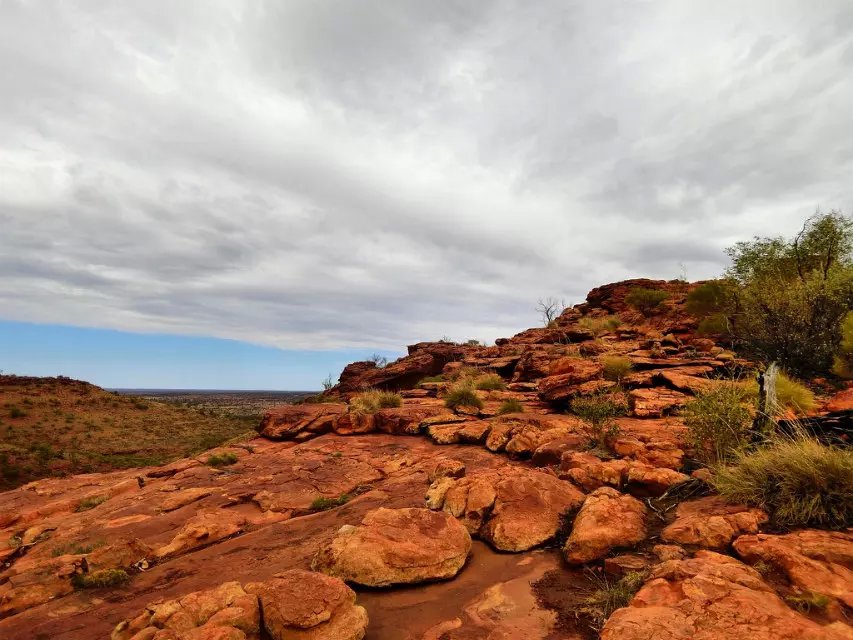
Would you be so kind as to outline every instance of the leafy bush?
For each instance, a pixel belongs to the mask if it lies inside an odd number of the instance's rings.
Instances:
[[[712,480],[713,487],[730,502],[756,506],[766,510],[778,526],[812,526],[842,529],[853,525],[853,451],[825,445],[805,436],[799,435],[788,439],[778,439],[771,444],[751,452],[742,451],[735,454],[731,465],[716,467]]]
[[[325,511],[346,504],[352,497],[348,494],[345,493],[335,498],[319,497],[314,500],[310,507],[312,511]]]
[[[589,439],[591,447],[607,447],[619,434],[620,430],[613,418],[626,414],[628,409],[627,403],[620,395],[602,393],[586,396],[580,396],[573,399],[570,404],[571,409],[584,423],[583,433]]]
[[[833,601],[826,595],[810,591],[802,594],[785,596],[785,600],[791,607],[804,614],[808,614],[814,611],[822,611]]]
[[[734,294],[733,283],[726,280],[713,280],[701,284],[690,292],[686,299],[686,310],[693,315],[701,317],[718,314],[725,312],[731,307]]]
[[[687,430],[687,441],[694,450],[698,459],[708,463],[729,460],[749,443],[749,430],[752,424],[752,412],[748,407],[748,399],[753,395],[747,386],[732,382],[727,382],[697,394],[682,410]]]
[[[776,399],[779,406],[784,409],[789,409],[798,415],[805,415],[815,408],[817,404],[814,393],[802,384],[792,379],[785,374],[781,372],[776,376]]]
[[[605,356],[602,360],[604,378],[611,381],[619,382],[632,370],[632,363],[629,358],[622,356]]]
[[[77,588],[101,588],[117,586],[126,582],[130,579],[129,575],[122,569],[103,569],[92,572],[81,574],[77,574],[72,577],[72,585]]]
[[[453,385],[448,391],[445,401],[445,406],[453,410],[463,406],[482,409],[483,403],[470,382],[462,381]]]
[[[594,317],[586,316],[580,319],[577,324],[579,328],[589,331],[594,337],[598,337],[603,334],[614,330],[621,325],[621,320],[615,315],[600,317]]]
[[[505,390],[506,385],[503,379],[500,375],[492,373],[493,374],[486,374],[481,376],[475,380],[475,385],[476,389],[481,390],[492,391]]]
[[[593,628],[599,630],[604,624],[613,612],[628,605],[634,596],[644,584],[646,577],[646,572],[628,571],[620,578],[614,581],[605,574],[593,573],[593,578],[597,587],[590,595],[582,600],[577,612],[590,620]]]
[[[75,510],[78,512],[86,511],[92,509],[108,500],[108,496],[102,495],[100,496],[95,496],[84,498],[79,502]]]
[[[25,417],[29,414],[25,411],[16,406],[12,406],[9,411],[9,417],[14,419],[19,418]]]
[[[498,415],[502,415],[512,413],[519,413],[524,412],[524,408],[523,404],[519,401],[515,399],[511,398],[506,400],[502,402],[497,412]]]
[[[841,339],[838,351],[834,358],[832,372],[839,376],[848,379],[853,378],[853,312],[846,315],[841,327]]]
[[[853,305],[853,220],[836,212],[810,217],[795,238],[757,238],[750,242],[740,242],[727,250],[733,264],[726,275],[737,284],[732,322],[733,333],[742,348],[767,361],[777,361],[788,370],[796,374],[806,376],[829,371],[841,342],[842,322]]]
[[[697,329],[697,334],[704,336],[725,336],[730,332],[728,319],[725,314],[717,313],[706,317],[699,321]]]
[[[232,465],[238,462],[238,458],[233,452],[222,452],[224,453],[211,455],[207,460],[207,465],[217,468]]]
[[[350,404],[350,411],[354,413],[371,414],[376,412],[383,408],[389,408],[400,407],[402,403],[402,397],[397,393],[389,391],[383,391],[374,389],[360,393],[351,399]]]
[[[662,305],[661,304],[670,297],[667,292],[661,290],[638,287],[634,287],[625,298],[625,302],[639,311],[644,315],[649,316]]]

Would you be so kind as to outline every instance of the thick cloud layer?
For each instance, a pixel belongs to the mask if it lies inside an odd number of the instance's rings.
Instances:
[[[686,3],[680,0],[568,2],[237,0],[35,2],[4,0],[0,13],[0,318],[231,338],[290,348],[395,347],[421,338],[494,338],[534,324],[536,298],[552,295],[579,302],[591,286],[631,276],[676,277],[684,264],[690,278],[714,276],[725,266],[722,247],[755,234],[789,233],[816,207],[849,209],[853,188],[853,4],[846,0]]]

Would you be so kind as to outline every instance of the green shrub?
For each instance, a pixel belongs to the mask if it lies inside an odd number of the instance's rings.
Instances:
[[[714,487],[724,498],[733,503],[753,505],[766,510],[778,526],[812,526],[840,529],[853,525],[853,451],[825,445],[805,436],[799,435],[792,438],[776,440],[769,445],[750,452],[742,451],[735,454],[730,465],[720,465],[714,471],[712,482]]]
[[[734,291],[732,282],[725,280],[713,280],[701,284],[690,292],[686,299],[686,310],[696,316],[703,317],[725,313],[731,308]]]
[[[439,375],[435,376],[430,376],[422,378],[419,382],[418,385],[425,383],[437,383],[444,382],[445,380],[443,375]]]
[[[699,321],[697,328],[697,333],[702,336],[726,336],[729,332],[729,322],[727,316],[723,314],[714,314],[706,317]]]
[[[475,381],[475,386],[477,390],[494,391],[498,391],[506,389],[506,385],[503,379],[500,375],[493,373],[485,374],[479,377]]]
[[[625,298],[625,302],[639,311],[644,315],[648,316],[658,309],[664,301],[668,299],[669,294],[665,291],[640,287],[635,287],[629,292]]]
[[[750,242],[738,243],[727,250],[733,263],[726,275],[738,285],[735,292],[736,311],[732,316],[733,335],[742,349],[765,361],[777,361],[788,371],[803,376],[825,373],[830,370],[842,339],[842,322],[853,306],[853,219],[836,212],[814,216],[807,220],[801,231],[793,238],[757,238]]]
[[[776,376],[776,399],[779,406],[784,409],[788,409],[799,415],[805,415],[815,408],[817,404],[814,393],[802,384],[792,379],[785,374],[781,372]]]
[[[841,339],[837,354],[835,355],[832,370],[838,376],[849,379],[853,378],[853,312],[846,315],[841,327]]]
[[[86,511],[92,509],[108,500],[108,496],[103,495],[99,496],[94,496],[83,498],[77,506],[76,511],[79,512]]]
[[[461,381],[454,384],[448,391],[445,401],[445,406],[453,410],[463,406],[479,409],[483,409],[483,404],[472,385],[469,381]]]
[[[748,407],[748,399],[752,395],[749,389],[741,383],[728,382],[700,392],[682,410],[687,430],[687,442],[695,451],[697,458],[705,462],[715,462],[728,460],[749,443],[749,430],[752,424],[752,412]]]
[[[325,511],[346,504],[352,497],[348,494],[345,493],[335,498],[319,497],[314,500],[310,507],[312,511]]]
[[[603,334],[613,331],[621,325],[621,320],[614,315],[602,317],[593,317],[585,316],[578,321],[578,327],[591,333],[594,337],[598,337]]]
[[[604,378],[611,381],[620,382],[631,370],[633,365],[629,358],[622,356],[605,356],[602,360]]]
[[[95,588],[101,588],[117,586],[126,582],[130,579],[129,575],[122,569],[103,569],[88,573],[77,574],[72,577],[72,585],[78,589]]]
[[[597,587],[590,595],[583,599],[578,607],[577,612],[590,620],[592,627],[597,630],[601,628],[613,612],[628,605],[634,596],[644,584],[647,572],[629,571],[616,581],[604,574],[593,573],[593,578]]]
[[[619,435],[620,430],[613,418],[627,414],[628,407],[621,394],[614,394],[600,393],[587,396],[580,396],[573,399],[570,404],[571,410],[584,422],[583,433],[589,440],[590,447],[609,447],[611,442]]]
[[[19,418],[25,417],[29,414],[25,411],[16,406],[12,406],[9,411],[9,417],[14,419]]]
[[[785,600],[791,607],[804,614],[808,614],[814,611],[823,611],[831,603],[831,599],[826,595],[810,591],[802,594],[785,596]]]
[[[373,389],[361,393],[357,395],[350,400],[350,406],[349,410],[354,413],[367,414],[372,414],[384,408],[389,408],[400,407],[402,403],[402,397],[398,393]]]
[[[218,468],[232,465],[238,462],[238,456],[231,452],[223,452],[223,453],[210,455],[206,462],[209,466]]]
[[[520,413],[524,412],[524,405],[519,401],[513,398],[506,400],[502,402],[497,412],[498,415],[503,415],[511,413]]]

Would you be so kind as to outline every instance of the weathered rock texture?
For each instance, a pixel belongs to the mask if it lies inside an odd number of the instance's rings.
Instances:
[[[471,549],[471,539],[467,530],[455,519],[445,514],[425,509],[381,509],[368,513],[358,526],[345,525],[335,535],[331,542],[319,551],[312,564],[312,568],[347,581],[373,587],[382,587],[397,584],[409,584],[451,578],[463,568]]]

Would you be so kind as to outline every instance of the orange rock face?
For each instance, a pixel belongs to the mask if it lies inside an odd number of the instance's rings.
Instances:
[[[768,520],[767,514],[761,510],[740,505],[730,505],[716,495],[680,503],[676,510],[676,520],[663,530],[661,537],[664,541],[713,549],[721,549],[727,547],[738,535],[757,533],[761,524]]]
[[[613,488],[604,487],[596,490],[587,497],[575,519],[571,533],[564,546],[563,551],[567,561],[573,564],[583,564],[603,557],[609,553],[611,549],[631,546],[643,540],[646,536],[646,526],[645,521],[646,509],[643,503],[628,495],[621,494]]]
[[[452,578],[464,566],[471,548],[471,537],[463,525],[446,514],[426,509],[381,509],[366,514],[360,525],[342,527],[328,545],[320,549],[312,564],[313,569],[358,584],[374,587],[413,583]]]
[[[848,626],[836,624],[823,626],[792,610],[754,570],[733,558],[709,551],[700,551],[691,559],[666,561],[653,570],[649,580],[633,599],[630,606],[616,611],[606,623],[601,633],[601,640],[741,640],[746,637],[755,640],[841,640],[850,637]]]

